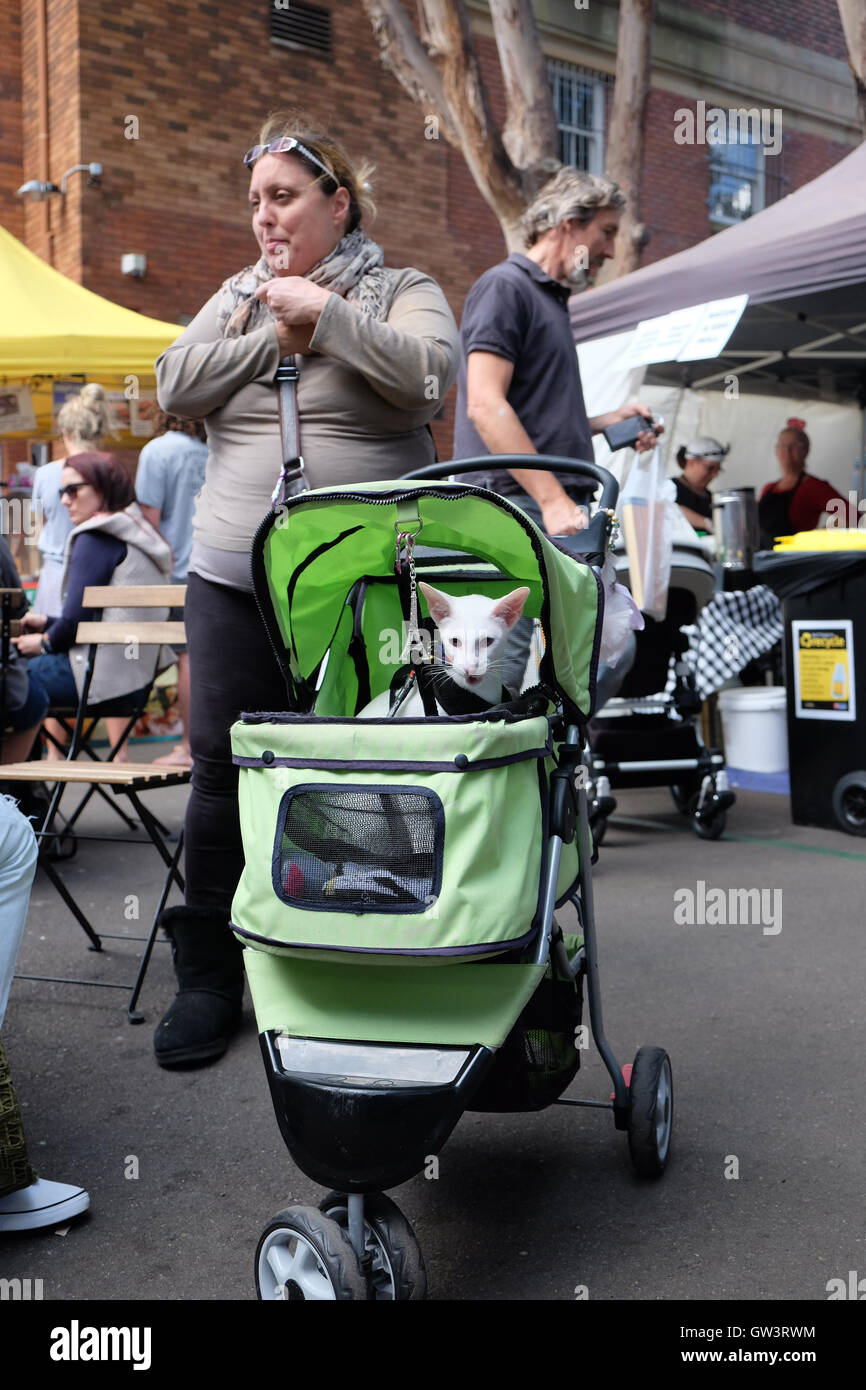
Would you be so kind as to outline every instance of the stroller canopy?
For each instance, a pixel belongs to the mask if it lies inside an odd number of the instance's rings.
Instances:
[[[600,585],[591,566],[557,549],[521,510],[503,497],[470,485],[437,481],[401,480],[319,489],[290,498],[264,519],[253,543],[253,577],[256,596],[271,637],[293,690],[313,679],[337,632],[350,594],[358,581],[394,581],[396,532],[415,533],[420,578],[425,576],[420,564],[431,564],[429,550],[447,552],[442,562],[461,557],[463,579],[475,563],[479,582],[462,591],[497,594],[525,584],[531,591],[523,612],[540,620],[545,639],[540,679],[563,698],[570,712],[588,718],[599,642],[595,631],[600,613]],[[439,581],[449,591],[446,577]]]

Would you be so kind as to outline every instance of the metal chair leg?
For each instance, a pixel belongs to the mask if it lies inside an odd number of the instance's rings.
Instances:
[[[149,964],[159,927],[159,922],[172,886],[172,880],[176,878],[178,866],[183,847],[183,830],[181,829],[175,851],[171,861],[153,921],[141,959],[137,976],[127,1008],[128,1023],[137,1024],[144,1022],[144,1017],[136,1008],[139,996]]]

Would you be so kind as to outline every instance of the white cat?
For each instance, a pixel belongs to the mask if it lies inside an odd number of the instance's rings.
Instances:
[[[442,648],[442,661],[434,664],[432,670],[434,695],[438,684],[451,681],[490,706],[500,703],[502,698],[501,667],[508,633],[520,617],[530,590],[526,587],[519,588],[497,600],[474,594],[461,597],[451,596],[420,580],[418,587],[424,596]],[[395,712],[396,717],[423,717],[425,710],[416,684]],[[389,691],[384,691],[359,712],[358,718],[383,718],[388,717],[391,699]]]

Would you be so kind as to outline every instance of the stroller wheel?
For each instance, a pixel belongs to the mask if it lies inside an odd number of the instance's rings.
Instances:
[[[689,813],[699,790],[699,785],[683,784],[672,784],[670,788],[671,796],[678,811],[685,815]]]
[[[367,1301],[367,1285],[354,1250],[339,1225],[314,1207],[295,1205],[278,1213],[262,1233],[256,1253],[255,1270],[257,1297],[263,1301]]]
[[[645,1176],[660,1176],[664,1171],[670,1150],[673,1116],[673,1095],[671,1063],[665,1049],[647,1046],[639,1048],[633,1065],[629,1087],[628,1141],[632,1162],[638,1173]]]
[[[696,815],[692,815],[692,826],[698,837],[707,840],[714,840],[720,838],[726,826],[726,810],[721,809],[708,816],[699,817]]]
[[[398,1207],[390,1198],[380,1193],[368,1193],[364,1197],[365,1244],[372,1261],[370,1278],[373,1298],[377,1300],[419,1301],[425,1298],[427,1287],[426,1271],[419,1244],[410,1224]],[[348,1228],[348,1206],[346,1194],[331,1191],[319,1202],[320,1210],[347,1232]]]

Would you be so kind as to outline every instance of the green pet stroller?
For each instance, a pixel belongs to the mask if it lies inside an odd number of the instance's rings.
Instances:
[[[585,558],[563,553],[510,501],[458,479],[490,459],[436,464],[407,480],[318,489],[276,504],[253,541],[253,577],[260,610],[287,681],[287,711],[244,713],[231,730],[246,862],[231,911],[233,928],[242,943],[268,1081],[281,1133],[298,1168],[330,1191],[318,1207],[292,1206],[274,1216],[259,1241],[254,1270],[260,1300],[421,1299],[427,1290],[424,1263],[412,1228],[385,1191],[414,1177],[439,1152],[464,1111],[536,1111],[554,1103],[609,1108],[639,1173],[657,1175],[666,1168],[672,1127],[672,1079],[666,1051],[642,1046],[632,1067],[621,1068],[604,1036],[593,917],[590,837],[582,744],[593,705],[603,599],[596,571],[606,552],[618,488],[612,476],[592,463],[508,455],[497,465],[568,470],[602,483],[601,504],[584,535]],[[419,576],[453,595],[501,596],[520,585],[530,590],[524,610],[541,628],[538,684],[493,708],[434,717],[356,718],[375,695],[420,677],[425,658],[416,590]],[[611,1101],[562,1098],[577,1073],[584,981],[593,1037],[613,1082]],[[553,911],[568,901],[577,909],[579,935],[564,936]]]

